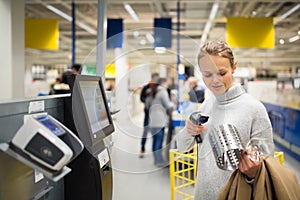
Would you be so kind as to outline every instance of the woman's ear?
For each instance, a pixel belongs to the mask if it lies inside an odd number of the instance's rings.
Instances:
[[[237,66],[237,61],[235,61],[232,67],[232,75],[235,71]]]

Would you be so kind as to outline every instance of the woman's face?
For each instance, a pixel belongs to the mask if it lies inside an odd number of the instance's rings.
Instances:
[[[199,59],[200,70],[202,74],[203,78],[203,80],[206,85],[214,94],[219,95],[217,94],[222,94],[228,90],[233,84],[233,79],[232,75],[236,68],[236,62],[231,68],[229,59],[220,56],[210,55],[206,55]]]

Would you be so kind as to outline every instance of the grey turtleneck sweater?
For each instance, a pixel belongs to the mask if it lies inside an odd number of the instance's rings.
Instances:
[[[203,142],[198,150],[197,177],[195,193],[195,200],[216,200],[221,190],[225,185],[233,171],[228,171],[222,170],[217,167],[216,163],[209,140],[208,133],[215,127],[222,124],[232,124],[237,128],[242,145],[245,147],[248,142],[251,138],[261,138],[268,141],[269,153],[273,154],[273,144],[272,129],[267,112],[262,103],[246,93],[241,85],[235,85],[222,95],[213,95],[205,100],[200,107],[201,114],[202,113],[209,116],[208,122],[204,125],[206,129],[202,132],[201,137],[203,138]],[[178,133],[176,137],[179,152],[187,152],[195,145],[195,139],[187,133],[185,128]]]

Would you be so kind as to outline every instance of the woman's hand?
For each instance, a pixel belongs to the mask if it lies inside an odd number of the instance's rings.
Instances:
[[[248,149],[246,150],[248,151],[242,151],[241,158],[240,156],[239,163],[239,170],[249,178],[255,178],[255,177],[257,173],[261,163],[260,164],[259,159],[257,159],[256,151],[256,153]],[[255,155],[252,154],[254,153]],[[251,158],[248,157],[250,156]],[[256,159],[253,159],[254,158]]]
[[[186,123],[186,129],[189,134],[193,136],[195,136],[201,134],[204,129],[205,129],[203,125],[198,125],[194,124],[191,120],[187,120]]]

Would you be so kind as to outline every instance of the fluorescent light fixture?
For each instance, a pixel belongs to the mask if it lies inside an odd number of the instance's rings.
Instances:
[[[78,26],[90,33],[94,35],[98,34],[97,33],[97,31],[84,24],[80,22],[76,23]]]
[[[68,15],[60,10],[50,5],[45,6],[50,10],[62,17],[70,22],[72,21],[72,17]],[[76,25],[77,25],[88,32],[94,35],[98,34],[97,33],[97,31],[84,24],[80,22],[77,22],[76,20]]]
[[[297,5],[293,7],[293,8],[289,10],[285,13],[279,17],[279,20],[283,20],[284,19],[296,11],[300,8],[300,4],[297,4]]]
[[[204,32],[201,37],[200,44],[201,47],[205,42],[207,40],[208,34],[209,33]]]
[[[139,18],[135,12],[132,8],[128,3],[124,3],[124,7],[126,10],[131,16],[135,21],[139,21]]]
[[[218,10],[219,4],[218,3],[214,3],[210,14],[209,19],[210,21],[214,20]]]
[[[212,23],[216,16],[218,10],[219,4],[215,2],[212,7],[209,18],[208,22],[205,25],[205,27],[203,33],[201,37],[200,44],[201,47],[205,42],[207,40],[208,34],[212,25]]]
[[[155,51],[157,54],[162,54],[166,52],[166,48],[164,47],[157,47],[156,46]]]
[[[152,44],[156,41],[155,40],[153,36],[151,35],[153,34],[147,33],[146,36],[147,40]]]
[[[300,39],[300,36],[299,35],[295,35],[297,36],[294,36],[290,38],[289,39],[290,44],[291,43],[296,41]]]
[[[45,6],[50,10],[59,15],[65,19],[71,22],[72,21],[72,17],[63,12],[56,8],[50,5]]]
[[[168,15],[172,16],[176,16],[177,14],[177,12],[175,11],[170,11],[169,10]]]

